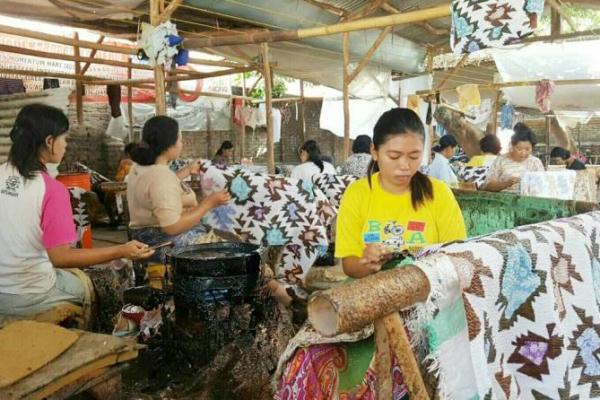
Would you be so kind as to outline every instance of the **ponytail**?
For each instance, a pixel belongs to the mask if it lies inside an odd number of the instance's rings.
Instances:
[[[156,116],[151,118],[144,124],[142,136],[142,142],[135,147],[132,151],[132,160],[138,164],[143,166],[147,166],[155,164],[157,157],[177,143],[179,136],[179,128],[176,120],[167,116]]]
[[[46,138],[49,136],[56,138],[67,133],[69,126],[68,119],[60,109],[47,105],[35,103],[24,106],[20,111],[10,132],[10,138],[12,142],[8,157],[9,161],[19,172],[26,179],[33,179],[38,172],[47,170],[45,166],[39,159],[39,152],[45,145]]]
[[[309,140],[303,144],[303,146],[299,149],[306,151],[308,155],[308,160],[315,164],[319,168],[320,172],[324,172],[324,164],[321,155],[320,148],[315,140]]]

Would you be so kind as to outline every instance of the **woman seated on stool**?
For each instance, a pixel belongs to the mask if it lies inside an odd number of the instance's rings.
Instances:
[[[82,306],[85,296],[84,283],[75,275],[69,272],[69,268],[78,268],[102,263],[121,258],[138,259],[150,256],[153,252],[147,245],[134,241],[118,246],[90,249],[76,249],[72,247],[77,238],[71,207],[70,196],[65,186],[48,175],[45,164],[60,163],[66,151],[69,121],[60,109],[40,104],[32,104],[24,107],[19,113],[10,134],[12,142],[8,162],[0,165],[0,253],[0,315],[32,315],[47,311],[63,301]]]
[[[537,144],[537,140],[536,136],[531,129],[522,123],[517,123],[513,129],[515,132],[511,138],[511,147],[507,154],[498,156],[495,161],[491,164],[483,189],[487,191],[500,192],[500,191],[519,194],[520,189],[520,182],[522,174],[526,172],[545,171],[542,162],[536,157],[532,155],[533,148]]]
[[[177,121],[167,116],[155,116],[147,121],[143,128],[142,141],[133,152],[132,157],[135,164],[129,174],[127,196],[130,218],[130,226],[133,238],[154,245],[170,241],[176,246],[185,246],[195,243],[199,236],[207,232],[200,223],[201,219],[211,210],[227,203],[230,199],[229,193],[225,191],[214,193],[198,203],[195,193],[181,181],[191,174],[197,174],[200,167],[199,160],[175,173],[169,169],[168,163],[180,157],[182,146],[182,141]],[[164,263],[165,249],[161,248],[151,260]]]
[[[374,126],[372,159],[367,176],[351,184],[343,194],[337,219],[336,257],[341,258],[344,271],[350,277],[360,279],[379,272],[388,261],[402,259],[406,251],[417,256],[426,246],[466,239],[464,220],[458,204],[450,188],[444,182],[429,177],[419,172],[424,153],[425,129],[417,114],[408,109],[396,108],[384,113]],[[304,343],[288,361],[278,385],[275,399],[280,400],[292,398],[299,400],[351,398],[372,399],[378,398],[377,385],[378,380],[373,336],[362,340],[355,334],[347,334],[346,341],[354,335],[354,342],[324,344],[316,335],[312,335],[317,344]],[[393,359],[389,374],[393,376],[393,400],[407,400],[408,395],[397,360]]]

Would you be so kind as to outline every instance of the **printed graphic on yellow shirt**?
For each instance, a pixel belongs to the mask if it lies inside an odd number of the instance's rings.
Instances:
[[[426,241],[424,233],[425,231],[426,223],[421,221],[409,221],[406,227],[396,221],[391,221],[383,222],[375,220],[368,220],[366,226],[366,231],[363,235],[363,240],[365,245],[370,244],[383,244],[389,252],[400,252],[403,250],[413,251],[422,248]]]

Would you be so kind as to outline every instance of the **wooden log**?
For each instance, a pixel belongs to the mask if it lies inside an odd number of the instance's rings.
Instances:
[[[399,314],[395,312],[383,318],[383,323],[393,351],[398,361],[411,399],[429,400],[429,396],[427,391],[417,362],[402,320]]]
[[[438,6],[399,14],[378,17],[366,18],[354,21],[331,25],[304,29],[260,32],[238,35],[232,35],[219,37],[187,39],[185,43],[186,48],[195,49],[201,49],[205,47],[227,46],[256,43],[296,40],[362,30],[384,28],[388,26],[392,26],[424,21],[450,16],[450,8],[448,4]]]
[[[269,51],[268,44],[264,43],[261,47],[262,52],[263,72],[263,78],[265,82],[266,115],[267,129],[267,165],[269,174],[275,174],[274,145],[272,111],[272,80],[271,71],[269,63]]]
[[[600,30],[596,29],[591,29],[593,30],[579,31],[557,35],[535,36],[529,36],[521,39],[513,43],[522,43],[545,42],[550,42],[562,40],[576,39],[577,38],[588,37],[592,38],[595,37],[600,36]]]
[[[83,122],[83,93],[84,89],[83,85],[81,81],[76,81],[76,109],[77,121],[80,126]],[[75,61],[75,74],[80,76],[83,75],[81,70],[81,66],[79,61]],[[75,57],[79,57],[80,55],[79,47],[76,44],[74,47],[74,53]],[[74,38],[77,42],[79,39],[78,32],[74,32]]]
[[[344,33],[343,36],[343,102],[344,124],[343,158],[343,162],[349,157],[350,147],[350,121],[349,98],[349,88],[350,82],[348,73],[349,59],[349,33]]]
[[[374,334],[376,350],[374,369],[377,377],[376,385],[377,400],[388,400],[393,398],[392,394],[393,386],[393,377],[391,373],[392,367],[392,363],[390,339],[383,319],[379,319],[375,321],[375,327]]]
[[[469,158],[473,157],[475,155],[481,154],[481,150],[479,146],[479,141],[484,135],[483,131],[469,122],[457,112],[450,109],[445,104],[438,107],[433,115],[436,120],[444,126],[448,133],[454,136]]]
[[[426,300],[430,290],[429,282],[425,274],[418,267],[409,265],[402,268],[383,271],[358,280],[350,284],[341,286],[316,294],[308,302],[308,318],[315,329],[324,336],[333,336],[337,334],[357,331],[370,324],[374,321],[397,311]]]

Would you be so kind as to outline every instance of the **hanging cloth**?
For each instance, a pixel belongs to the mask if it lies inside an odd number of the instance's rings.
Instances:
[[[469,107],[473,106],[478,107],[481,105],[481,98],[479,90],[478,85],[474,84],[467,84],[456,87],[459,98],[459,108],[463,111],[468,112]]]
[[[538,18],[543,14],[544,6],[544,0],[453,0],[452,9],[451,48],[456,55],[475,52],[484,48],[493,47],[503,47],[511,42],[529,35],[537,28]]]
[[[555,87],[554,81],[546,80],[542,80],[537,84],[536,89],[536,102],[541,112],[546,113],[550,112],[551,107],[550,98],[554,91]]]
[[[510,129],[513,127],[514,115],[515,111],[514,107],[510,104],[507,103],[501,107],[500,123],[500,127],[503,129]]]
[[[407,107],[416,113],[419,114],[421,98],[417,95],[409,95],[407,99]]]

